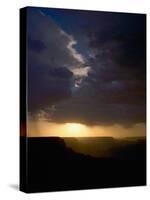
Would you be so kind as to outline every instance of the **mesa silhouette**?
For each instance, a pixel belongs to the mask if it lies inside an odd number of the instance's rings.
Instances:
[[[145,137],[116,139],[111,137],[96,137],[74,138],[45,137],[27,138],[21,136],[20,157],[22,165],[26,166],[26,174],[19,173],[22,177],[26,176],[24,187],[26,186],[26,192],[54,191],[84,189],[101,188],[112,187],[135,186],[146,185],[146,142]],[[26,164],[23,158],[26,154],[28,160]]]

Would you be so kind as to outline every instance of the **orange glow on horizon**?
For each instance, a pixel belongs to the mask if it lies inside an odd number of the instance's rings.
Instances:
[[[58,137],[99,137],[104,136],[120,138],[120,137],[145,136],[146,132],[146,127],[144,123],[142,123],[136,124],[131,127],[124,127],[120,125],[115,124],[110,126],[104,126],[100,125],[90,126],[84,125],[86,124],[68,122],[68,123],[60,123],[49,122],[42,120],[33,121],[29,120],[27,124],[27,137],[49,137],[53,136]]]
[[[84,124],[74,123],[66,123],[63,128],[66,136],[75,137],[82,137],[87,136],[89,131],[87,126],[83,125]]]

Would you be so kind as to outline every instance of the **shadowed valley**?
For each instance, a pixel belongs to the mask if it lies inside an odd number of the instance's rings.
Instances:
[[[100,137],[70,138],[48,137],[27,138],[21,137],[21,154],[22,164],[27,170],[28,175],[27,178],[27,185],[26,192],[49,191],[67,190],[82,189],[99,188],[114,187],[131,186],[146,185],[146,143],[145,138],[132,138],[116,139],[109,137]],[[26,144],[28,148],[27,155],[28,161],[25,166],[24,160],[22,159],[26,152],[25,148]],[[26,175],[21,173],[22,177]]]

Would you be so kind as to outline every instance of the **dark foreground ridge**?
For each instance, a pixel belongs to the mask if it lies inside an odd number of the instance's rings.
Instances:
[[[145,138],[130,139],[128,138],[117,140],[113,138],[100,138],[102,137],[94,138],[64,138],[55,137],[27,138],[21,137],[21,158],[22,166],[24,166],[24,172],[21,171],[21,180],[26,175],[25,170],[26,165],[27,175],[25,186],[25,189],[21,188],[27,192],[61,191],[66,190],[86,189],[99,188],[131,186],[135,186],[146,185],[146,143]],[[25,145],[27,145],[27,163],[23,158],[23,154],[25,149]],[[87,150],[87,146],[89,146],[89,150]]]

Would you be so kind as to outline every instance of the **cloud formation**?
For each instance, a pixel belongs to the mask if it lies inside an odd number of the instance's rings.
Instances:
[[[45,120],[58,123],[69,122],[76,122],[91,125],[108,125],[119,124],[123,126],[129,126],[141,123],[145,123],[146,113],[146,35],[146,24],[145,15],[97,12],[79,11],[81,12],[59,10],[59,12],[63,12],[62,19],[65,12],[70,12],[70,20],[64,16],[64,21],[72,27],[73,31],[70,35],[52,21],[50,17],[50,9],[49,16],[43,15],[36,11],[29,13],[28,34],[29,81],[29,109],[32,113],[43,112]],[[75,40],[74,35],[79,38],[80,44]],[[76,45],[80,51],[77,52]],[[84,55],[80,52],[86,52]]]
[[[27,14],[27,47],[28,81],[28,94],[29,112],[33,114],[47,108],[51,108],[54,103],[70,96],[72,87],[74,87],[76,76],[81,79],[86,76],[87,70],[84,65],[85,61],[83,56],[79,53],[78,53],[74,47],[77,43],[72,36],[66,33],[53,22],[51,18],[40,11],[39,9],[29,8]],[[80,75],[77,73],[78,69],[81,71]]]

